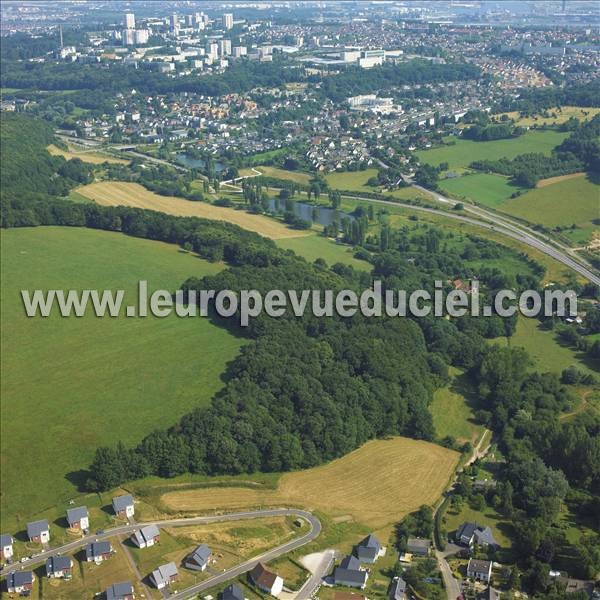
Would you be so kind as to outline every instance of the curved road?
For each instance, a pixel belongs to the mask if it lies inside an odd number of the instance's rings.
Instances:
[[[504,235],[527,245],[557,260],[595,284],[600,286],[600,276],[567,254],[517,226],[500,219],[496,216],[476,210],[470,210],[475,214],[490,219],[492,223],[475,218],[427,207],[386,200],[376,199],[344,194],[344,197],[362,201],[394,206],[402,206],[417,211],[444,216],[460,221],[478,226]],[[447,202],[454,205],[455,201],[446,198],[436,193],[435,197],[440,201]],[[428,193],[433,193],[429,190],[418,188]]]
[[[315,539],[321,533],[321,523],[313,514],[305,510],[281,508],[265,510],[250,511],[209,516],[153,521],[123,525],[106,530],[100,535],[89,534],[75,541],[39,554],[33,558],[22,563],[16,563],[0,571],[0,576],[5,576],[10,572],[31,567],[44,561],[49,557],[74,551],[93,541],[102,540],[119,535],[129,534],[143,526],[153,524],[160,528],[167,527],[178,527],[228,521],[285,516],[296,516],[305,519],[310,524],[310,530],[301,536],[274,548],[262,554],[182,591],[173,594],[169,597],[178,600],[192,597],[202,591],[237,577],[250,570],[260,561],[267,562],[296,549]]]

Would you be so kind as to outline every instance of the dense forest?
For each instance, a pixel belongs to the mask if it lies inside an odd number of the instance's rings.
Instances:
[[[538,574],[547,571],[564,531],[555,526],[563,500],[578,494],[578,511],[597,517],[600,492],[600,417],[590,411],[566,421],[558,417],[573,404],[572,392],[556,375],[532,372],[524,350],[487,344],[485,338],[513,334],[515,319],[461,317],[450,320],[435,318],[320,318],[308,313],[299,318],[289,314],[277,319],[260,316],[238,333],[249,340],[228,370],[226,384],[207,407],[196,409],[170,428],[149,434],[135,447],[99,448],[90,469],[88,488],[105,491],[130,479],[152,474],[169,477],[184,473],[231,474],[258,471],[283,471],[315,465],[347,453],[369,439],[396,434],[433,441],[437,437],[428,408],[434,390],[448,382],[448,366],[462,367],[479,393],[478,419],[494,431],[505,460],[497,475],[498,484],[486,500],[514,522],[515,550],[526,588],[533,594],[546,594],[549,583]],[[185,281],[184,289],[255,289],[264,292],[273,289],[366,289],[377,278],[386,290],[432,289],[432,281],[471,276],[477,269],[487,300],[504,287],[539,288],[541,271],[530,265],[530,272],[513,275],[485,265],[485,258],[498,258],[498,245],[472,237],[459,250],[448,246],[444,232],[429,227],[395,230],[384,224],[380,234],[365,237],[361,256],[371,261],[372,273],[359,272],[344,264],[328,265],[321,259],[311,264],[262,237],[229,224],[135,209],[71,203],[59,197],[62,186],[52,187],[49,182],[69,178],[48,160],[45,148],[52,133],[42,128],[24,144],[17,141],[25,127],[37,128],[38,122],[20,121],[27,118],[13,115],[2,118],[3,157],[9,158],[8,179],[2,195],[2,227],[61,225],[104,229],[187,246],[209,260],[223,260],[228,267],[218,275]],[[589,535],[575,546],[579,576],[588,577],[600,567],[599,539]],[[23,193],[18,184],[26,177],[39,194]],[[468,478],[462,477],[456,493],[471,495]],[[211,316],[216,324],[233,328],[232,322]]]

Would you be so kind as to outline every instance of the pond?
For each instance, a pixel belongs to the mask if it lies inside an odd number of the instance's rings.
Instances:
[[[294,214],[304,220],[313,222],[325,226],[329,226],[336,220],[340,225],[343,219],[354,220],[353,216],[347,213],[323,206],[317,206],[301,202],[295,201],[291,203]],[[286,201],[278,199],[268,199],[269,212],[281,213],[286,210]]]
[[[204,159],[198,158],[194,158],[185,153],[176,153],[175,156],[176,161],[183,166],[190,168],[201,169],[202,171],[205,167],[205,163]],[[215,172],[219,172],[224,171],[225,167],[223,163],[219,161],[213,160],[213,164]]]

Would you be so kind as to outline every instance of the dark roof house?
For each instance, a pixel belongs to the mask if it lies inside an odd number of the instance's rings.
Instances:
[[[83,522],[84,528],[87,528],[89,515],[86,507],[83,506],[67,510],[67,520],[70,528],[79,527]]]
[[[112,504],[115,514],[119,514],[124,513],[128,515],[133,514],[134,504],[133,497],[129,494],[118,496],[112,499]]]
[[[209,560],[211,556],[211,552],[208,546],[204,544],[200,545],[185,559],[184,566],[193,570],[203,570],[207,567]]]
[[[334,572],[334,583],[337,585],[344,585],[363,589],[366,585],[368,574],[366,571],[361,569],[360,561],[355,556],[346,556],[341,562]]]
[[[426,538],[408,538],[407,543],[407,551],[413,554],[424,556],[428,555],[431,544],[430,540]]]
[[[17,571],[9,573],[6,581],[7,585],[7,590],[11,593],[15,592],[18,593],[25,592],[31,590],[33,586],[34,576],[33,572],[29,571]]]
[[[371,534],[361,541],[356,548],[356,553],[358,558],[361,562],[374,563],[379,556],[382,548],[379,541],[375,536]]]
[[[49,528],[48,521],[44,519],[39,521],[31,522],[27,524],[27,533],[28,537],[31,541],[36,540],[47,541],[49,538]]]
[[[71,559],[67,556],[58,555],[48,558],[46,561],[46,573],[47,577],[61,577],[70,578],[73,564]]]
[[[261,563],[257,563],[253,569],[249,572],[249,576],[254,585],[263,591],[267,592],[276,597],[283,589],[283,579],[275,573],[270,571]]]
[[[110,542],[106,541],[100,541],[91,543],[86,546],[86,559],[88,562],[93,561],[102,560],[110,555],[112,551],[112,547]]]
[[[112,585],[106,589],[106,600],[132,600],[134,597],[134,590],[133,585],[129,582],[120,582]]]
[[[231,584],[222,591],[221,600],[245,600],[244,594],[241,588],[235,584]]]

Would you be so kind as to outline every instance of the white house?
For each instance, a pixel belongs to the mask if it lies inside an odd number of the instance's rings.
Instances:
[[[83,532],[89,530],[89,515],[86,507],[84,506],[83,506],[67,510],[67,520],[70,529],[79,530]]]
[[[178,574],[177,568],[174,562],[171,562],[160,566],[151,573],[151,580],[158,589],[163,589],[175,581],[176,581]]]
[[[6,560],[12,558],[13,554],[13,544],[14,540],[10,534],[0,534],[0,560]]]
[[[262,591],[266,592],[275,597],[281,593],[283,588],[283,579],[275,573],[268,571],[261,563],[257,563],[257,565],[249,572],[249,576],[254,585]]]
[[[29,541],[44,544],[48,543],[50,539],[50,534],[48,522],[47,520],[41,520],[33,522],[27,524],[27,534]]]
[[[157,526],[152,524],[138,530],[134,532],[131,539],[139,548],[144,548],[151,547],[159,541],[160,536],[160,532]]]
[[[134,501],[131,495],[127,494],[127,495],[118,496],[113,498],[112,501],[113,509],[116,515],[121,518],[126,518],[128,519],[134,516],[135,511],[134,506]]]
[[[467,577],[475,579],[481,581],[489,582],[491,577],[492,565],[491,561],[482,560],[476,559],[470,559],[467,568]]]
[[[17,571],[9,574],[7,578],[7,591],[10,593],[16,593],[24,595],[28,595],[31,591],[33,587],[33,583],[35,578],[33,572],[29,571]]]

